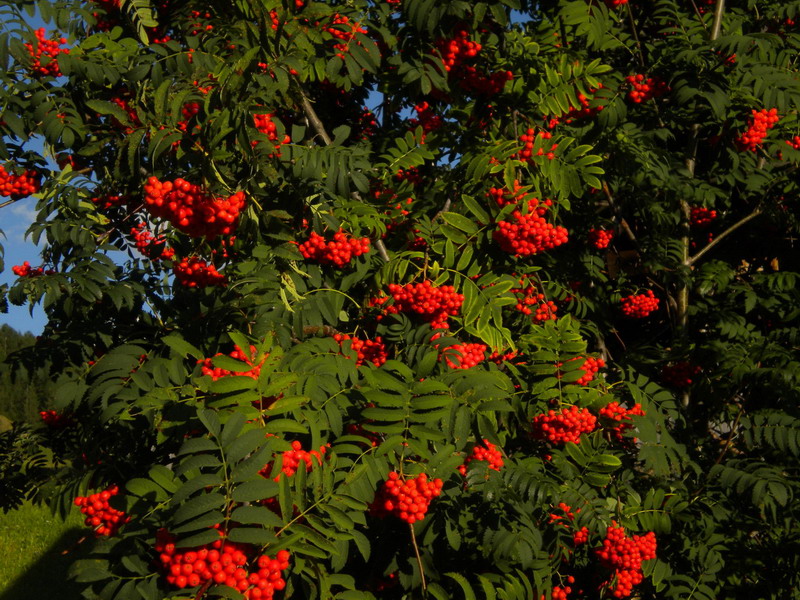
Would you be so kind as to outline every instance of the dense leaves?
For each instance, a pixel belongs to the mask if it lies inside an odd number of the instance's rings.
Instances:
[[[331,598],[799,598],[797,504],[800,297],[796,261],[797,205],[800,3],[771,0],[646,0],[254,2],[59,1],[2,3],[2,156],[10,176],[42,174],[33,239],[45,242],[41,263],[22,270],[7,299],[18,304],[41,303],[50,320],[27,360],[47,361],[58,384],[55,400],[64,428],[11,433],[3,451],[16,457],[58,449],[58,464],[36,490],[63,512],[75,499],[119,487],[102,509],[103,536],[72,572],[91,598],[240,597]],[[40,35],[25,20],[37,12],[49,27]]]

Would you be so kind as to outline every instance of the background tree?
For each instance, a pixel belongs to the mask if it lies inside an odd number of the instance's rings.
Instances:
[[[41,302],[50,320],[31,360],[48,360],[58,375],[57,406],[40,440],[63,461],[37,491],[63,512],[74,500],[99,538],[93,558],[75,563],[88,598],[240,597],[255,598],[777,598],[798,597],[797,467],[798,439],[796,208],[798,153],[797,2],[639,0],[302,2],[63,2],[4,2],[2,151],[8,159],[0,189],[12,201],[35,191],[41,198],[32,238],[46,241],[42,266],[19,265],[11,302]],[[36,11],[60,32],[31,31],[20,11]],[[38,135],[61,165],[56,172],[26,142]]]

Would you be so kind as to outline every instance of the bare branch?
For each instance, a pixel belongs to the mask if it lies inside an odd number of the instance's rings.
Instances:
[[[750,221],[756,218],[763,212],[761,208],[757,208],[752,212],[735,223],[717,236],[695,255],[687,259],[686,263],[689,267],[693,265],[724,239],[732,233]]]

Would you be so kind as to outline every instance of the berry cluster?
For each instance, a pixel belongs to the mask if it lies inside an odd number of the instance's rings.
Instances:
[[[175,227],[192,237],[204,237],[211,239],[219,235],[231,234],[245,203],[244,192],[238,192],[225,199],[211,196],[202,187],[179,178],[174,181],[161,181],[153,176],[148,179],[144,187],[144,202],[152,214],[170,221]]]
[[[359,138],[364,141],[369,141],[376,135],[379,129],[379,124],[375,114],[370,110],[364,107],[357,115],[353,124],[353,133]]]
[[[557,513],[551,513],[550,516],[549,523],[557,523],[566,528],[570,528],[570,523],[574,521],[576,514],[581,512],[580,507],[573,512],[570,505],[560,501],[558,507],[564,514],[564,516],[560,515]],[[580,529],[575,531],[573,535],[573,544],[577,547],[587,542],[589,537],[589,531],[588,527],[584,526]]]
[[[462,475],[466,475],[470,462],[477,461],[484,461],[489,463],[488,467],[493,470],[498,471],[504,466],[504,463],[501,451],[487,439],[483,439],[482,444],[476,444],[473,448],[471,454],[466,457],[464,463],[457,468]]]
[[[454,286],[434,287],[431,281],[427,280],[420,283],[411,283],[403,285],[391,284],[387,288],[395,303],[385,309],[387,313],[392,314],[403,312],[415,314],[431,324],[434,329],[449,329],[448,317],[457,314],[464,300],[464,295],[456,293]]]
[[[518,180],[514,180],[514,190],[511,191],[504,187],[494,187],[490,188],[486,195],[490,198],[494,199],[499,207],[504,207],[510,204],[519,204],[524,198],[526,194],[525,192],[520,192],[521,186]]]
[[[570,105],[568,111],[561,116],[544,116],[545,123],[547,128],[552,129],[560,123],[570,124],[577,119],[593,117],[604,109],[603,105],[597,103],[595,98],[587,95],[580,91],[576,91],[576,97],[581,107],[575,107]],[[597,88],[589,87],[586,93],[593,94],[599,89],[604,87],[601,82]]]
[[[595,429],[597,419],[586,408],[580,409],[575,405],[557,412],[551,410],[546,414],[540,414],[534,417],[532,423],[532,433],[535,438],[546,441],[552,444],[580,443],[580,436],[584,433],[589,433]]]
[[[436,42],[436,46],[442,57],[442,62],[446,70],[456,78],[459,84],[466,92],[483,96],[491,96],[500,93],[503,89],[506,82],[513,79],[513,73],[509,71],[500,71],[487,75],[476,67],[464,64],[467,60],[476,57],[482,48],[480,43],[469,39],[469,33],[464,25],[460,25],[454,31],[452,39],[441,39]]]
[[[67,43],[66,37],[55,40],[46,40],[44,28],[38,28],[35,33],[37,39],[37,43],[35,49],[33,44],[29,43],[24,44],[30,55],[31,59],[30,71],[35,76],[44,76],[61,77],[61,72],[58,63],[58,54],[69,54],[69,49],[61,48],[60,46]],[[42,57],[46,57],[43,65],[42,61]]]
[[[614,598],[625,598],[630,596],[634,586],[639,584],[643,579],[641,564],[646,560],[654,559],[656,555],[656,540],[654,532],[649,532],[643,536],[628,537],[624,529],[612,521],[612,525],[607,528],[606,535],[602,547],[594,549],[595,554],[600,558],[601,565],[613,571],[613,576],[606,584]]]
[[[190,18],[197,20],[189,24],[190,30],[189,35],[196,36],[205,31],[213,31],[213,25],[209,23],[204,25],[201,21],[211,19],[212,16],[210,12],[206,11],[204,13],[198,10],[192,10],[190,13]]]
[[[118,96],[114,96],[109,100],[125,112],[131,125],[129,126],[123,125],[116,117],[112,117],[112,122],[114,127],[124,132],[126,135],[130,135],[134,130],[142,125],[137,112],[128,102],[126,99]]]
[[[563,587],[559,586],[554,586],[551,591],[551,600],[568,600],[568,596],[572,591],[571,585],[568,585]],[[568,584],[573,584],[575,582],[575,578],[572,576],[568,576],[566,580]],[[540,600],[546,600],[545,594],[540,595]]]
[[[118,15],[120,8],[120,0],[91,0],[92,3],[104,11],[104,15],[95,11],[91,13],[96,22],[94,26],[98,31],[109,31],[119,23]]]
[[[202,375],[206,375],[211,376],[214,382],[221,378],[233,375],[246,376],[256,379],[259,377],[262,366],[268,355],[264,357],[259,365],[255,365],[252,361],[257,355],[257,350],[255,346],[251,345],[249,349],[249,355],[244,352],[240,346],[235,345],[233,350],[228,356],[253,367],[249,371],[236,372],[213,366],[213,358],[207,358],[197,361],[201,366]],[[223,353],[219,353],[214,356],[225,356]]]
[[[612,230],[598,229],[594,228],[589,230],[588,235],[589,243],[593,245],[597,249],[604,249],[609,246],[614,237],[614,233]]]
[[[449,39],[441,39],[436,42],[436,46],[442,57],[442,62],[446,71],[450,72],[460,66],[465,61],[476,56],[482,48],[481,43],[469,40],[469,33],[464,26],[460,26],[455,29],[453,38]]]
[[[655,78],[647,78],[642,74],[627,76],[626,80],[631,84],[631,89],[628,93],[628,98],[635,103],[641,103],[651,99],[660,97],[669,92],[671,88],[662,80]]]
[[[703,228],[709,226],[718,216],[718,211],[702,207],[692,207],[690,217],[690,226],[697,228]]]
[[[100,210],[105,211],[115,207],[123,207],[128,202],[129,198],[127,195],[117,195],[105,194],[100,196],[91,198],[91,202],[97,206]]]
[[[530,283],[524,275],[519,281],[520,287],[508,290],[517,296],[516,310],[526,315],[532,315],[532,318],[535,323],[541,323],[548,320],[556,320],[557,306],[553,301],[547,300],[545,294],[538,292],[538,287]]]
[[[353,338],[347,334],[341,334],[337,333],[332,337],[341,345],[346,341],[350,340],[350,348],[357,353],[356,367],[368,361],[376,366],[380,366],[386,362],[388,356],[385,345],[380,335],[373,340],[362,340],[358,338]]]
[[[4,166],[0,165],[0,196],[5,196],[9,197],[13,200],[18,200],[26,197],[39,191],[40,187],[41,175],[34,170],[28,170],[21,175],[16,175],[8,173]]]
[[[574,384],[584,386],[589,384],[594,378],[599,369],[605,367],[605,363],[602,358],[586,357],[583,364],[578,368],[584,371],[584,375],[575,381]],[[567,361],[570,362],[581,359],[583,357],[576,357]],[[559,362],[555,367],[560,367],[563,363]],[[560,372],[556,374],[560,380],[561,374]]]
[[[361,26],[359,22],[352,21],[346,15],[334,14],[333,18],[330,24],[322,27],[322,30],[328,33],[338,40],[334,47],[336,54],[339,58],[344,59],[346,54],[349,53],[349,45],[356,36],[356,33],[367,34],[368,30]]]
[[[446,363],[451,369],[468,369],[477,365],[485,360],[487,346],[479,343],[468,343],[466,344],[456,344],[443,349],[442,354]]]
[[[687,361],[679,361],[667,366],[662,367],[661,376],[662,380],[665,384],[680,388],[684,388],[689,386],[694,382],[694,378],[702,372],[702,368],[698,365],[693,365]]]
[[[54,410],[48,410],[44,411],[40,411],[39,414],[42,422],[51,429],[63,429],[73,424],[74,422],[71,416],[63,413],[59,413]]]
[[[165,572],[167,582],[180,589],[202,585],[210,582],[231,587],[239,591],[249,600],[269,600],[286,585],[281,572],[289,568],[290,553],[283,549],[277,553],[275,559],[263,554],[256,559],[250,546],[220,539],[204,546],[186,549],[176,549],[173,537],[164,530],[158,530],[154,549],[159,553],[159,559]],[[251,562],[250,571],[247,563]]]
[[[253,114],[255,128],[261,133],[266,135],[272,143],[275,148],[275,152],[269,157],[281,157],[279,150],[280,146],[291,143],[291,138],[287,133],[280,140],[276,123],[273,120],[273,115],[270,113],[263,114]],[[255,147],[258,141],[252,141],[251,145]]]
[[[175,256],[175,250],[167,246],[164,236],[155,236],[146,228],[146,224],[142,222],[131,229],[130,233],[134,240],[134,244],[139,252],[143,255],[152,260],[170,260]]]
[[[790,140],[785,140],[786,144],[793,148],[795,150],[800,150],[800,136],[795,136]]]
[[[45,271],[42,267],[32,268],[29,261],[24,261],[22,265],[16,265],[12,267],[12,272],[19,277],[36,277],[47,274],[54,274],[55,270],[49,270]]]
[[[543,217],[549,201],[545,201],[544,206],[538,206],[538,200],[532,198],[529,202],[529,212],[524,213],[519,210],[512,212],[510,221],[501,221],[497,223],[498,228],[493,232],[493,237],[503,250],[518,256],[530,256],[558,246],[568,241],[568,233],[565,227],[549,224]]]
[[[366,237],[360,239],[351,237],[340,229],[334,235],[332,241],[326,242],[324,237],[312,231],[308,240],[298,245],[298,249],[305,259],[315,261],[322,264],[331,264],[338,268],[343,268],[354,258],[367,253],[370,248],[370,240]]]
[[[440,495],[443,483],[441,479],[428,480],[427,475],[423,473],[414,478],[402,480],[397,472],[389,472],[388,479],[378,491],[370,508],[370,515],[383,518],[393,515],[410,524],[425,519],[431,499]]]
[[[515,351],[497,352],[496,351],[491,353],[487,360],[499,365],[503,362],[509,362],[522,356],[519,352]],[[518,365],[525,364],[524,361],[518,361],[514,363]]]
[[[302,445],[298,440],[291,443],[292,449],[282,453],[280,470],[274,478],[274,481],[279,481],[281,474],[291,477],[295,474],[301,462],[305,463],[307,472],[311,471],[315,464],[322,465],[322,458],[329,446],[322,445],[319,450],[313,450],[309,452],[302,449]],[[275,464],[274,462],[267,465],[258,473],[267,479],[272,475]]]
[[[767,135],[769,129],[775,126],[780,119],[776,108],[770,109],[752,110],[752,117],[748,124],[748,129],[741,136],[737,137],[735,141],[737,148],[741,151],[749,151],[754,152],[760,147]]]
[[[409,120],[409,125],[413,128],[420,126],[422,127],[424,132],[427,133],[439,129],[443,123],[442,117],[434,113],[427,101],[423,101],[413,107],[413,110],[417,113],[417,117]]]
[[[460,85],[465,91],[474,95],[485,96],[493,96],[502,92],[505,86],[506,82],[513,80],[513,72],[508,70],[504,71],[497,71],[488,75],[473,66],[465,65],[461,67],[458,80]]]
[[[198,257],[182,258],[178,263],[174,265],[173,270],[177,281],[184,286],[192,288],[201,288],[211,286],[226,286],[226,277],[219,273],[215,266]]]
[[[606,5],[610,8],[616,8],[623,5],[628,4],[628,0],[604,0]]]
[[[558,144],[551,144],[549,150],[546,150],[544,146],[544,140],[550,140],[552,137],[552,133],[544,131],[536,132],[534,128],[529,128],[519,138],[523,145],[523,149],[513,157],[526,162],[531,162],[533,156],[544,156],[551,161],[555,158],[555,154]]]
[[[82,514],[86,515],[85,524],[93,528],[95,536],[113,536],[120,527],[130,521],[130,517],[123,512],[113,508],[109,505],[108,500],[119,493],[118,487],[114,485],[101,492],[96,493],[86,497],[77,496],[73,503],[79,507]]]
[[[624,432],[633,428],[630,416],[642,416],[646,415],[639,403],[635,404],[632,409],[627,409],[616,401],[610,403],[599,410],[600,417],[606,419],[610,424],[605,427],[610,433],[615,440],[620,442],[624,441]]]
[[[630,295],[621,299],[621,310],[626,317],[633,318],[644,318],[654,311],[658,309],[659,303],[659,299],[655,297],[652,290],[648,290],[646,294]]]

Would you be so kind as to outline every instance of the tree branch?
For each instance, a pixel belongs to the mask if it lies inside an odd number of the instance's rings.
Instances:
[[[422,590],[424,595],[427,590],[426,580],[420,553],[417,542],[414,530],[412,523],[409,523],[409,527],[411,538],[412,543],[414,548],[419,569],[420,573]]]
[[[752,212],[735,223],[721,233],[710,242],[694,256],[688,258],[686,262],[687,266],[692,266],[698,261],[707,253],[729,235],[750,221],[756,218],[763,212],[761,208],[757,208]]]
[[[302,88],[301,87],[302,102],[304,111],[309,121],[316,132],[322,139],[326,145],[331,145],[332,141],[319,117],[313,107],[313,106]],[[390,259],[385,245],[381,239],[376,239],[374,244],[384,262],[389,262]],[[353,192],[353,197],[357,200],[363,202],[363,200],[357,192]]]
[[[634,233],[625,219],[621,216],[621,212],[615,203],[608,184],[604,181],[602,185],[602,188],[615,215],[621,227],[630,240],[638,247],[639,246],[638,241]]]

